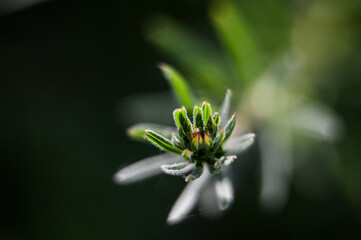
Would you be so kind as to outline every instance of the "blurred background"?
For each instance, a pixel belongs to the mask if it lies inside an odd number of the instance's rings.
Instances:
[[[347,239],[360,237],[361,217],[361,162],[359,154],[361,127],[361,4],[357,0],[339,1],[263,1],[255,3],[248,1],[221,1],[159,0],[138,2],[132,1],[36,1],[0,0],[0,84],[1,111],[0,210],[1,214],[0,239],[240,239],[246,237],[276,237],[282,239],[296,239],[328,237]],[[236,190],[235,205],[220,218],[208,220],[195,211],[194,217],[179,225],[168,227],[165,222],[169,210],[184,186],[183,179],[163,175],[130,186],[116,186],[111,177],[119,168],[160,152],[151,146],[129,140],[124,130],[132,124],[144,121],[173,124],[169,114],[177,105],[169,91],[169,87],[156,66],[161,60],[174,65],[187,77],[200,97],[212,97],[217,104],[224,95],[224,87],[232,88],[234,95],[233,110],[239,112],[239,125],[262,136],[259,142],[245,157],[251,163],[243,166],[241,179]],[[286,176],[277,189],[285,189],[284,193],[272,195],[272,186],[264,189],[272,179],[265,169],[279,169],[277,163],[270,166],[264,163],[265,155],[287,157]],[[262,199],[263,194],[269,195],[272,201]],[[297,126],[304,130],[293,133]],[[291,135],[292,147],[288,146]]]

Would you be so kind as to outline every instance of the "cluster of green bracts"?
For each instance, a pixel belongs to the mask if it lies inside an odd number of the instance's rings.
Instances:
[[[199,177],[202,173],[203,166],[207,165],[211,174],[219,173],[222,167],[233,162],[236,156],[225,156],[222,147],[225,141],[229,138],[235,127],[236,123],[235,115],[234,114],[223,128],[220,127],[221,117],[217,112],[212,115],[212,109],[210,103],[203,102],[202,107],[195,106],[192,115],[188,116],[187,112],[185,107],[174,110],[173,115],[177,131],[173,133],[170,140],[152,130],[145,130],[145,135],[146,139],[156,146],[165,151],[183,155],[185,162],[167,165],[162,165],[162,169],[165,173],[173,175],[184,175],[187,181],[193,180]]]

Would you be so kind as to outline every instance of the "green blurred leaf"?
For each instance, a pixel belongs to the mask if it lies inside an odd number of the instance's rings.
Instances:
[[[166,64],[163,63],[159,65],[159,67],[162,71],[166,79],[168,80],[171,87],[177,99],[181,106],[185,106],[189,111],[191,110],[195,103],[193,95],[191,90],[187,83],[181,74],[178,72],[172,67]]]
[[[212,8],[211,17],[218,33],[220,39],[234,61],[239,74],[242,80],[243,85],[247,86],[260,72],[261,63],[262,59],[260,50],[255,37],[241,11],[237,11],[237,7],[232,1],[228,1],[218,1],[216,5]]]
[[[225,58],[221,51],[214,45],[182,25],[167,17],[162,16],[154,19],[148,26],[148,40],[159,49],[163,52],[172,57],[187,74],[194,85],[203,89],[211,89],[217,92],[217,91],[230,83],[233,76]]]

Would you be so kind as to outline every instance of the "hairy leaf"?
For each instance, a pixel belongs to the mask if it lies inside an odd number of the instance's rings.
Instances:
[[[182,150],[173,146],[171,141],[167,139],[155,132],[151,130],[145,130],[145,137],[153,144],[161,149],[169,152],[173,152],[179,154],[183,153],[182,152]]]

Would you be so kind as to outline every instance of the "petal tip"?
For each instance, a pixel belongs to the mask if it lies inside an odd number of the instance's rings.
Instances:
[[[116,173],[113,175],[113,181],[117,184],[124,184],[124,179],[125,181],[124,174],[123,176],[122,171],[120,171]]]

